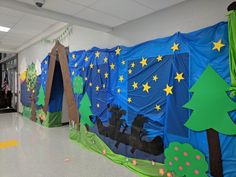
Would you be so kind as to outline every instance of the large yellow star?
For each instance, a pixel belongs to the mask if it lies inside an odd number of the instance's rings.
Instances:
[[[99,91],[99,87],[100,88],[97,84],[96,89],[96,91]]]
[[[140,63],[142,66],[143,67],[147,65],[147,58],[142,57],[142,61],[141,59]]]
[[[98,50],[95,54],[95,57],[98,58],[99,58],[100,54],[100,52]]]
[[[119,81],[122,82],[123,82],[124,78],[123,75],[120,75],[119,77]]]
[[[108,78],[108,74],[107,71],[104,75],[105,78]]]
[[[161,109],[160,105],[156,105],[155,108],[157,111],[160,111]]]
[[[160,55],[156,58],[158,62],[162,61],[163,57]]]
[[[91,62],[90,67],[92,70],[94,66]]]
[[[115,69],[115,65],[112,63],[110,66],[111,70],[114,70]]]
[[[170,95],[168,94],[173,94],[172,90],[173,88],[173,86],[170,86],[167,84],[165,89],[162,89],[166,92],[166,96]]]
[[[181,80],[184,80],[183,73],[176,73],[175,79],[179,81],[177,82],[181,82]]]
[[[135,63],[133,63],[135,62],[131,63],[131,67],[134,68],[135,67]]]
[[[132,74],[132,69],[129,69],[128,72],[128,74]]]
[[[155,83],[158,79],[157,75],[154,75],[153,77],[153,81],[155,81]]]
[[[142,84],[143,88],[143,91],[147,91],[145,92],[149,93],[149,89],[152,87],[148,85],[148,82],[145,83],[147,84]]]
[[[108,58],[106,57],[104,57],[103,61],[105,62],[103,63],[107,63],[108,62]]]
[[[138,88],[138,82],[136,82],[134,81],[132,86],[134,90]]]
[[[212,50],[218,50],[216,51],[220,52],[221,48],[225,46],[222,42],[221,38],[218,42],[213,42],[214,46]]]
[[[171,48],[173,52],[179,50],[179,43],[174,43],[172,47]]]
[[[129,102],[127,103],[131,103],[132,102],[132,98],[130,96],[127,101]]]
[[[85,62],[89,62],[88,61],[89,58],[87,56],[84,58]]]
[[[116,55],[120,55],[121,48],[119,46],[115,51]]]

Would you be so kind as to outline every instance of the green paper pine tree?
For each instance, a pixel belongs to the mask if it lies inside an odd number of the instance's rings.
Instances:
[[[225,81],[224,81],[209,65],[200,77],[190,90],[190,92],[194,92],[192,97],[190,101],[183,106],[186,108],[192,109],[193,111],[185,126],[195,131],[201,131],[206,130],[207,134],[208,146],[209,150],[210,170],[211,175],[215,177],[223,177],[222,158],[220,143],[218,132],[227,135],[236,135],[236,124],[230,119],[229,112],[236,109],[236,103],[231,100],[226,93],[229,89],[229,87]]]
[[[38,97],[37,105],[42,106],[46,105],[45,104],[45,95],[42,85],[40,87],[39,93],[37,97]]]
[[[93,115],[91,111],[91,103],[89,98],[87,94],[88,93],[85,93],[80,103],[79,111],[80,113],[80,122],[81,124],[86,125],[86,124],[90,127],[94,125],[90,119],[89,116]]]
[[[79,75],[75,77],[74,76],[73,83],[73,87],[74,93],[79,94],[81,94],[83,91],[83,80]]]
[[[185,126],[195,131],[201,131],[206,130],[211,128],[223,134],[230,135],[236,135],[236,125],[231,119],[228,113],[229,112],[236,109],[236,103],[231,100],[226,93],[229,89],[229,87],[225,81],[209,66],[208,66],[204,72],[198,80],[193,86],[190,90],[190,92],[194,92],[192,98],[188,103],[183,106],[186,108],[194,110],[189,119],[185,124]]]

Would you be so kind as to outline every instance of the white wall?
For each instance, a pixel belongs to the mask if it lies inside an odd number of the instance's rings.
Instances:
[[[121,25],[115,28],[112,34],[116,35],[123,38],[127,39],[130,43],[135,44],[156,38],[169,36],[178,31],[183,32],[190,32],[205,27],[210,26],[221,21],[227,20],[227,8],[230,3],[235,0],[186,0],[186,1],[171,7],[162,10],[142,18],[136,20],[126,24]]]
[[[97,47],[104,48],[109,48],[113,47],[118,44],[128,45],[128,42],[120,38],[118,38],[113,35],[107,33],[94,30],[86,28],[75,26],[73,26],[72,33],[69,37],[62,42],[63,45],[68,46],[69,46],[70,51],[76,50],[89,49],[95,46]],[[39,42],[25,49],[18,54],[18,65],[19,73],[21,73],[26,70],[27,66],[33,62],[36,63],[36,67],[39,75],[41,72],[40,65],[42,60],[44,59],[51,50],[53,46],[53,44],[48,44],[44,42]],[[64,118],[67,114],[67,108],[65,107],[66,103],[63,103],[63,116]],[[61,32],[56,33],[48,38],[54,38],[58,36]],[[19,112],[22,112],[22,106],[20,102],[19,107]],[[20,82],[19,84],[19,89],[20,87]]]

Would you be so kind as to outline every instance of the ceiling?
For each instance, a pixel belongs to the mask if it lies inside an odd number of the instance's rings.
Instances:
[[[185,0],[46,0],[46,4],[42,8],[48,10],[48,12],[59,12],[62,16],[64,13],[68,17],[82,19],[86,20],[86,22],[97,25],[103,25],[104,27],[113,28],[117,26],[142,17],[184,1]],[[0,50],[15,50],[24,44],[28,42],[40,34],[47,30],[53,25],[61,21],[57,19],[52,19],[44,14],[41,17],[39,13],[38,16],[32,14],[28,12],[23,12],[16,7],[14,10],[2,6],[0,1],[0,26],[6,26],[12,29],[7,33],[0,32]],[[17,0],[19,4],[20,1],[23,6],[26,2],[27,4],[34,5],[34,0]],[[41,9],[34,9],[39,11]]]

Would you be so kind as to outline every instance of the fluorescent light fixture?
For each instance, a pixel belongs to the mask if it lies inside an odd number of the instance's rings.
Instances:
[[[2,26],[0,26],[0,32],[7,32],[11,29],[10,28]]]

